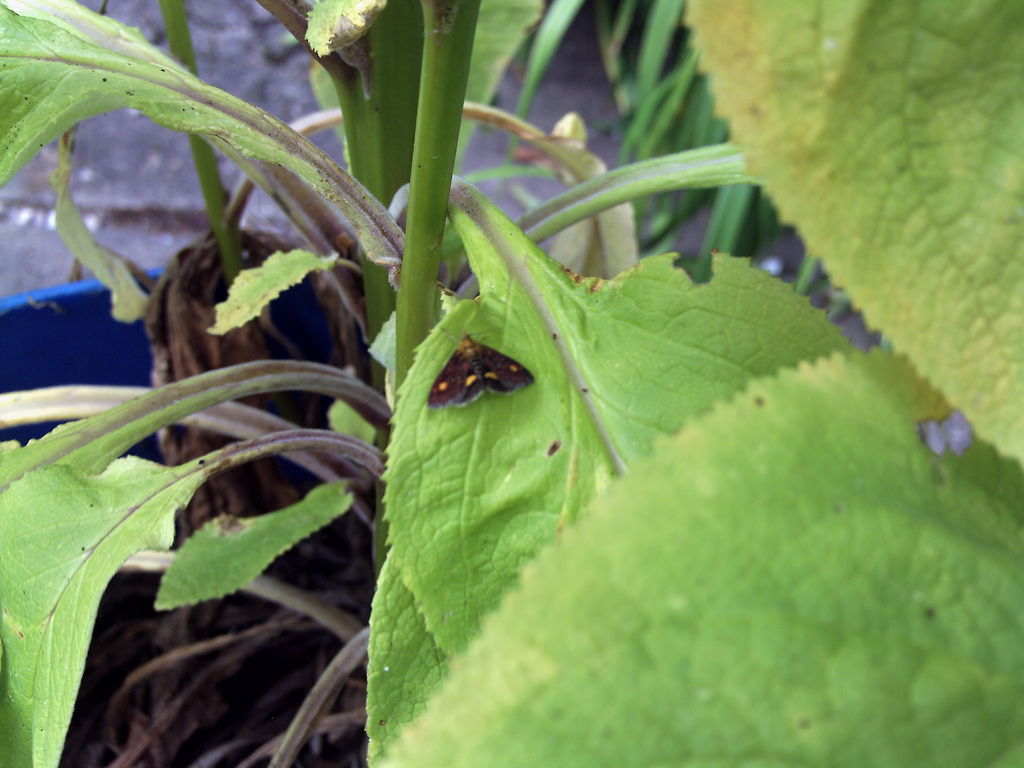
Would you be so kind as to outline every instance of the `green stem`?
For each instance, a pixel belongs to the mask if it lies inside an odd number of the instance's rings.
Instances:
[[[370,93],[365,93],[363,73],[345,65],[340,72],[330,70],[344,118],[345,134],[351,173],[374,195],[386,205],[398,189],[410,181],[417,114],[417,99],[423,43],[422,15],[416,6],[416,0],[391,0],[371,28],[366,38],[371,65],[368,75]],[[384,269],[363,259],[363,286],[367,310],[367,338],[372,341],[395,308],[395,296]],[[386,556],[387,522],[384,512],[382,487],[378,487],[377,512],[375,530],[375,563],[379,573]],[[372,368],[373,385],[383,392],[385,371],[375,362]],[[389,440],[388,429],[380,428],[375,445],[384,450]]]
[[[407,240],[397,305],[396,350],[396,390],[404,380],[412,363],[415,349],[427,335],[434,322],[437,303],[436,281],[449,194],[480,0],[422,0],[425,38],[407,221]]]
[[[242,268],[241,243],[241,233],[236,225],[226,220],[224,214],[227,201],[227,194],[221,182],[213,149],[202,139],[194,135],[188,135],[189,142],[210,225],[218,245],[225,279],[230,283]],[[166,28],[170,50],[194,74],[198,73],[183,0],[160,0],[160,5]]]
[[[517,223],[533,239],[538,242],[590,216],[619,204],[672,190],[756,183],[756,179],[747,173],[745,159],[741,151],[726,143],[633,163],[590,179],[551,199],[524,214]]]
[[[367,99],[360,71],[347,67],[343,76],[332,75],[342,111],[351,173],[386,206],[397,190],[410,181],[417,109],[416,95],[420,77],[420,61],[423,42],[422,19],[414,0],[392,0],[374,23],[367,36],[371,65],[369,74],[370,92]],[[386,269],[364,260],[364,291],[366,296],[368,336],[371,341],[395,308],[395,294],[388,282]],[[374,383],[383,389],[383,370],[374,366]]]

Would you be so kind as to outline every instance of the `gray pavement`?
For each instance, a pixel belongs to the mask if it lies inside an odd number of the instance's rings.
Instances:
[[[79,129],[72,186],[73,198],[101,243],[147,268],[163,265],[174,252],[204,232],[205,218],[186,137],[157,126],[138,113],[123,110],[85,120]],[[301,48],[287,42],[287,34],[253,0],[223,0],[217,3],[190,3],[192,28],[200,75],[208,81],[289,121],[318,108],[307,84],[307,60]],[[0,297],[66,281],[73,260],[52,226],[54,197],[47,180],[55,164],[55,148],[46,148],[0,191]],[[618,150],[615,137],[594,127],[613,125],[615,113],[597,51],[589,9],[584,10],[558,54],[536,98],[530,120],[547,130],[570,109],[582,113],[591,129],[591,147],[613,167]],[[108,14],[140,29],[149,40],[164,46],[165,38],[157,4],[110,0]],[[464,159],[464,172],[501,164],[506,149],[502,135],[478,131]],[[262,199],[249,209],[246,225],[276,230],[287,226],[272,204]],[[513,72],[502,82],[496,105],[514,111],[519,88]],[[544,197],[558,192],[556,182],[530,180],[530,193]],[[232,185],[240,174],[230,163],[222,162],[224,182]],[[500,201],[512,214],[519,212],[515,197],[503,194]],[[335,157],[341,157],[336,143],[325,145]],[[87,0],[85,4],[97,9],[101,0]]]

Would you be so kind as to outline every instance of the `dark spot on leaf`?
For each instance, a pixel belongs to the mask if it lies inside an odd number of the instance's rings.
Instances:
[[[589,389],[587,388],[581,388],[581,392],[584,394],[585,394],[589,393]]]
[[[377,722],[380,727],[384,727],[386,725],[387,721],[386,719],[381,719]]]
[[[933,619],[936,614],[935,608],[931,606],[927,606],[925,609],[924,614],[927,619]]]
[[[549,447],[547,453],[549,457],[553,456],[561,447],[561,442],[555,439]]]
[[[204,467],[206,463],[206,459],[199,459],[197,463],[198,467]]]
[[[805,717],[801,717],[796,721],[796,725],[798,729],[803,730],[810,728],[811,724],[811,720]]]
[[[213,520],[217,528],[216,532],[221,535],[230,535],[239,532],[247,528],[239,518],[229,515],[221,515]]]
[[[834,505],[833,510],[836,514],[841,514],[845,512],[845,509],[843,505],[839,503]]]
[[[765,402],[763,398],[763,397],[759,396],[755,397],[754,402],[757,407],[763,407],[765,403]]]
[[[552,339],[555,340],[558,338],[557,333],[552,333]]]

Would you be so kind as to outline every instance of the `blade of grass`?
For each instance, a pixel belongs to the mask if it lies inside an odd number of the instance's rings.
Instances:
[[[733,253],[737,245],[750,203],[756,188],[750,185],[738,185],[719,189],[712,207],[711,215],[701,248],[700,270],[695,271],[695,279],[702,282],[710,278],[710,255],[712,251],[719,251]]]
[[[646,132],[639,137],[637,159],[643,159],[653,156],[668,148],[666,138],[674,124],[678,121],[687,96],[694,84],[698,57],[695,50],[690,49],[666,80],[670,85],[664,101],[654,114]],[[678,149],[673,145],[671,149]]]
[[[798,270],[794,284],[794,290],[801,295],[808,295],[817,274],[820,260],[808,254],[805,254]]]
[[[636,95],[638,103],[643,103],[654,89],[661,78],[665,63],[671,51],[674,36],[680,31],[685,0],[655,0],[653,8],[647,17],[637,69]]]
[[[566,32],[582,6],[584,0],[554,0],[548,9],[541,24],[536,33],[531,47],[522,89],[517,105],[516,114],[524,118],[528,113],[538,86]]]

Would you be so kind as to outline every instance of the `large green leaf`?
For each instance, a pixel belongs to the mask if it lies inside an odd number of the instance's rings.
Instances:
[[[1024,760],[1024,632],[1020,612],[1024,586],[1024,481],[1019,466],[978,443],[962,458],[933,456],[919,439],[914,425],[932,401],[903,361],[879,354],[837,356],[753,382],[742,395],[719,405],[634,465],[589,514],[522,572],[522,585],[508,596],[422,717],[406,730],[383,763],[387,768],[555,766],[654,766],[898,768],[1020,766]]]
[[[188,502],[195,490],[210,473],[200,460],[172,469],[131,457],[118,460],[99,476],[89,476],[69,465],[51,465],[25,475],[0,495],[0,642],[5,650],[0,674],[0,765],[16,768],[56,766],[72,712],[99,600],[108,582],[127,557],[142,549],[168,549],[173,541],[174,512]]]
[[[731,123],[734,137],[748,152],[751,171],[761,176],[784,217],[797,224],[811,251],[822,258],[835,282],[847,290],[870,324],[881,331],[969,417],[979,432],[1005,452],[1024,459],[1024,214],[1024,62],[1020,32],[1024,24],[1024,3],[997,0],[936,0],[920,3],[879,0],[784,0],[768,3],[751,0],[695,0],[689,7],[704,65],[710,70],[718,106]]]
[[[429,699],[440,686],[448,671],[448,658],[425,627],[422,616],[416,608],[414,596],[402,582],[393,560],[389,558],[380,573],[374,605],[370,620],[369,666],[367,676],[367,734],[369,738],[369,759],[379,759],[395,740],[402,727],[416,718],[425,710]]]
[[[716,278],[710,285],[694,286],[668,255],[650,259],[610,281],[578,278],[547,257],[482,196],[462,186],[451,214],[481,285],[482,300],[458,304],[423,347],[401,395],[390,450],[388,504],[393,552],[405,581],[421,603],[427,625],[447,652],[460,651],[475,633],[481,616],[492,608],[525,562],[589,501],[595,489],[637,456],[647,453],[655,435],[674,431],[687,419],[742,388],[749,379],[846,346],[838,330],[786,286],[742,262],[723,257],[716,261]],[[537,383],[507,397],[487,396],[467,407],[436,411],[425,408],[427,390],[464,331],[526,365]]]
[[[458,303],[421,349],[401,393],[389,455],[387,502],[392,550],[388,560],[402,574],[392,582],[410,590],[426,625],[405,617],[387,618],[387,589],[377,591],[375,630],[402,635],[428,631],[437,647],[449,655],[461,651],[476,633],[482,616],[495,607],[520,570],[627,463],[648,452],[656,435],[674,431],[688,419],[741,389],[750,379],[847,346],[834,327],[788,287],[738,260],[719,257],[713,282],[695,286],[668,256],[649,259],[612,280],[583,279],[564,271],[479,195],[459,186],[451,215],[480,280],[482,299]],[[427,390],[464,332],[527,366],[536,382],[508,396],[488,394],[466,407],[428,410]],[[391,649],[375,644],[371,662],[371,681],[382,665],[392,666]],[[400,723],[394,712],[370,710],[371,720],[387,719],[391,735]]]
[[[269,114],[199,80],[185,70],[161,63],[155,55],[144,58],[133,55],[145,45],[126,30],[125,37],[134,41],[130,55],[122,52],[117,23],[81,29],[90,12],[81,9],[70,25],[65,19],[61,27],[47,19],[19,16],[0,3],[0,173],[0,184],[4,183],[45,144],[82,118],[121,108],[136,108],[158,123],[172,129],[201,135],[231,156],[243,156],[289,169],[338,206],[355,228],[363,247],[371,258],[390,266],[398,263],[404,237],[384,207],[322,151]]]

